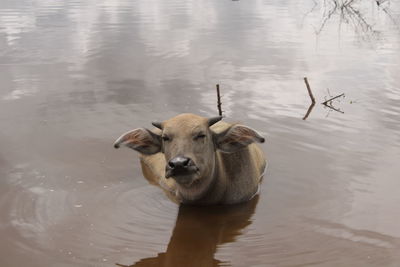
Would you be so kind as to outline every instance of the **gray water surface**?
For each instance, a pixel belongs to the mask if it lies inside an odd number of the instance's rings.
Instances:
[[[387,0],[307,1],[270,0],[210,1],[151,0],[141,1],[115,0],[94,1],[2,0],[0,7],[0,266],[8,266],[127,266],[400,266],[400,230],[400,2]],[[218,82],[221,87],[225,121],[240,121],[258,130],[267,140],[263,147],[270,163],[258,197],[241,205],[229,207],[196,208],[180,207],[168,199],[159,188],[148,184],[142,175],[137,153],[128,149],[114,150],[112,144],[120,134],[136,127],[150,127],[150,121],[167,119],[179,113],[189,112],[207,116],[217,115],[215,86]],[[305,118],[311,102],[302,77],[307,77],[317,101]],[[327,107],[319,103],[344,92],[344,97],[337,98]]]

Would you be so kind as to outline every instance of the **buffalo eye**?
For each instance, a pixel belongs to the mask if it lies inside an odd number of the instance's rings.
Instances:
[[[194,138],[194,140],[200,140],[205,138],[206,136],[204,133],[201,133],[197,134]]]
[[[163,137],[162,135],[162,140],[165,141],[170,141],[171,140],[169,136],[164,135]]]

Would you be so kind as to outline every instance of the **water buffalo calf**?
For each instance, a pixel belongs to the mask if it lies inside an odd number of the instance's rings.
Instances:
[[[159,185],[177,202],[188,204],[230,204],[242,202],[249,200],[258,192],[258,188],[266,166],[266,160],[264,154],[256,142],[263,143],[265,139],[258,133],[249,127],[239,124],[231,124],[220,121],[222,117],[207,118],[192,114],[182,114],[160,123],[153,122],[155,129],[151,130],[140,128],[127,132],[117,139],[113,146],[117,148],[123,144],[141,153],[141,164],[144,175],[149,181]]]

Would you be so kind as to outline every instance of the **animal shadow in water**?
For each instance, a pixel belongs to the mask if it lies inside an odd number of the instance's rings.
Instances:
[[[159,266],[170,267],[203,266],[207,267],[224,265],[229,267],[229,262],[224,262],[214,258],[214,255],[219,245],[226,243],[234,242],[244,228],[252,223],[251,218],[255,211],[259,196],[257,194],[253,199],[248,202],[234,205],[218,206],[194,206],[180,205],[178,215],[171,239],[170,240],[166,252],[159,253],[156,257],[146,258],[142,259],[131,265],[116,264],[117,266],[128,267]]]

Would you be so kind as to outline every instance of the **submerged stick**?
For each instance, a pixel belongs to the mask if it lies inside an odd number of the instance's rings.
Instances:
[[[217,96],[217,102],[218,100],[217,104],[219,115],[220,116],[222,116],[222,106],[220,94],[219,84],[216,84]]]
[[[315,104],[315,102],[316,102],[311,90],[310,86],[308,82],[307,77],[304,77],[304,81],[306,85],[309,95],[313,104]]]
[[[303,120],[306,120],[310,114],[312,110],[315,105],[315,103],[311,103],[307,111],[307,112],[303,118]]]
[[[345,113],[339,109],[327,104],[323,104],[324,106],[329,108],[330,109],[343,114]]]
[[[343,93],[339,95],[338,95],[327,100],[322,103],[322,104],[327,105],[327,103],[333,100],[342,96],[344,96],[344,93]]]

